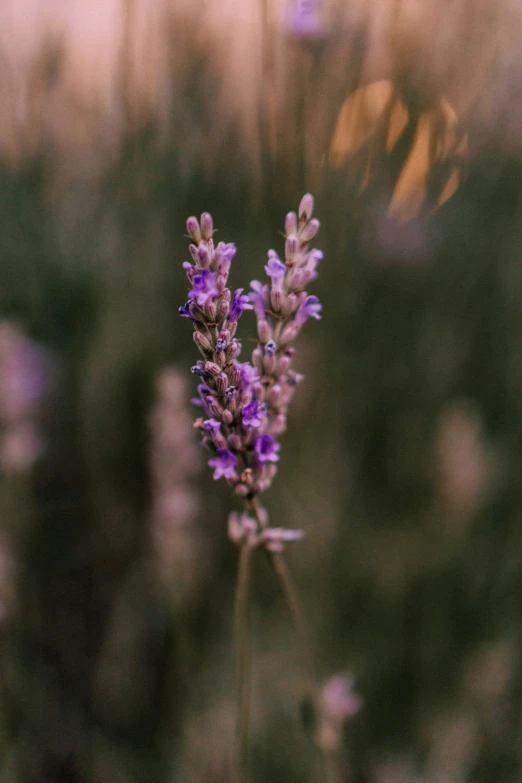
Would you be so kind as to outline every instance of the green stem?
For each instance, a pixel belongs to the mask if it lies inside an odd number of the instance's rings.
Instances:
[[[251,545],[244,543],[240,549],[234,611],[234,618],[237,673],[238,671],[237,718],[236,738],[237,744],[237,777],[238,783],[246,783],[248,779],[249,716],[250,712],[250,653],[248,615]]]

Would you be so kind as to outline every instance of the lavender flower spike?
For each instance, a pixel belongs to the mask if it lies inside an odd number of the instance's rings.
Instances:
[[[314,200],[310,194],[305,194],[297,211],[289,213],[285,220],[284,261],[271,249],[265,266],[268,282],[252,281],[249,296],[240,287],[232,293],[227,285],[231,263],[236,251],[235,244],[221,242],[214,248],[212,217],[205,212],[200,219],[190,218],[186,226],[193,244],[189,248],[193,263],[187,262],[183,265],[190,283],[189,300],[180,310],[180,314],[194,323],[194,340],[202,357],[192,368],[193,373],[205,381],[198,388],[199,396],[195,401],[203,411],[200,428],[203,444],[213,452],[209,464],[214,470],[214,479],[225,478],[248,504],[269,487],[275,475],[280,451],[279,437],[286,427],[288,406],[295,391],[298,377],[291,367],[294,352],[293,343],[307,319],[319,319],[322,307],[317,297],[306,292],[304,288],[316,275],[316,265],[322,257],[321,252],[308,246],[319,229],[319,221],[313,217]],[[241,345],[235,335],[242,312],[255,310],[259,343],[252,353],[252,362],[238,363]]]

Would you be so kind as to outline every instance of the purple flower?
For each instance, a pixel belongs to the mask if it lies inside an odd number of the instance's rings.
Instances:
[[[283,278],[286,272],[286,267],[280,260],[277,256],[273,256],[269,258],[267,265],[265,265],[265,270],[268,276],[271,277],[273,282],[280,280]]]
[[[242,415],[242,421],[245,428],[256,427],[260,427],[266,416],[266,405],[259,402],[256,398],[243,408]]]
[[[232,479],[236,478],[235,467],[237,463],[237,458],[229,449],[223,448],[219,448],[217,451],[217,456],[209,461],[208,465],[214,469],[213,479],[217,480],[222,477],[228,479]]]
[[[264,319],[266,315],[265,294],[269,287],[263,285],[260,281],[254,280],[250,283],[252,290],[249,294],[249,298],[253,305],[256,315],[258,319]]]
[[[288,33],[298,38],[309,40],[318,39],[324,37],[326,31],[321,0],[295,0],[291,4],[286,15],[285,24]]]
[[[295,317],[295,323],[300,326],[309,318],[311,317],[317,320],[321,319],[320,311],[322,310],[322,306],[317,296],[312,295],[306,297],[305,301],[301,305],[298,310]]]
[[[259,463],[274,462],[279,461],[279,456],[277,453],[280,449],[280,444],[274,441],[271,435],[260,435],[255,439],[254,448],[255,454]]]
[[[249,297],[246,295],[242,295],[243,288],[235,290],[230,308],[230,312],[228,318],[229,322],[237,322],[244,309],[253,309],[253,305],[249,303]]]
[[[206,430],[210,432],[219,432],[221,427],[221,423],[213,418],[203,421],[203,425]]]
[[[230,262],[236,253],[236,245],[233,243],[223,243],[223,247],[221,249],[221,253],[223,258]],[[221,242],[218,246],[219,249],[221,247],[222,243]]]
[[[260,381],[260,376],[258,370],[254,367],[248,362],[245,362],[240,365],[241,380],[240,385],[242,389],[248,388],[256,383]]]
[[[218,296],[218,291],[216,283],[215,273],[205,268],[200,274],[194,276],[193,282],[194,288],[189,292],[189,296],[195,300],[200,306],[204,306],[210,303],[212,299]]]
[[[184,305],[179,307],[178,311],[181,317],[189,318],[192,322],[197,323],[197,320],[192,314],[190,307],[192,300],[190,300]]]

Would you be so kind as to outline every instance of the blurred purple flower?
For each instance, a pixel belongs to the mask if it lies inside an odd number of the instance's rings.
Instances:
[[[285,18],[285,26],[287,33],[296,38],[311,41],[323,38],[326,33],[326,26],[324,16],[324,9],[322,0],[292,0],[288,7]]]
[[[236,477],[235,467],[237,463],[237,458],[229,449],[221,448],[217,450],[217,456],[209,461],[208,465],[214,469],[213,479],[217,480],[223,477],[231,480]]]
[[[322,310],[322,306],[317,296],[313,295],[309,295],[305,300],[298,310],[295,317],[295,322],[300,326],[310,317],[317,320],[321,319],[320,311]]]
[[[260,402],[256,399],[253,400],[243,408],[242,415],[242,419],[243,425],[247,428],[260,426],[266,417],[266,405]]]
[[[254,449],[258,462],[262,464],[266,462],[275,462],[279,460],[279,456],[277,452],[280,450],[280,444],[274,441],[271,435],[260,435],[255,439]]]

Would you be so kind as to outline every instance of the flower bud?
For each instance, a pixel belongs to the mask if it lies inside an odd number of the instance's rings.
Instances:
[[[286,353],[279,359],[279,373],[282,375],[286,373],[289,369],[291,365],[292,358]]]
[[[205,361],[204,366],[205,372],[209,374],[214,377],[216,377],[221,373],[221,369],[218,364],[210,361]]]
[[[282,291],[279,289],[272,289],[270,296],[272,308],[274,312],[278,313],[281,311],[283,298]]]
[[[293,293],[288,293],[282,305],[281,314],[285,319],[295,312],[298,307],[298,297]]]
[[[316,235],[319,229],[320,225],[319,221],[314,218],[307,223],[299,232],[299,239],[301,246],[311,241]]]
[[[229,448],[237,451],[241,450],[243,444],[240,437],[237,433],[231,433],[228,437]]]
[[[207,211],[201,215],[200,221],[202,238],[205,240],[211,240],[213,233],[213,221],[211,216]]]
[[[213,396],[208,395],[205,401],[208,409],[212,416],[218,420],[224,420],[224,413],[223,408]]]
[[[195,216],[192,216],[187,219],[186,225],[187,231],[190,237],[194,243],[198,244],[201,240],[201,233],[199,223]]]
[[[228,346],[225,351],[225,356],[227,363],[233,361],[240,354],[241,350],[241,345],[238,341],[234,339]]]
[[[263,354],[262,350],[259,346],[254,349],[252,356],[252,362],[253,364],[259,372],[263,372]]]
[[[271,407],[276,408],[280,406],[282,399],[282,388],[280,384],[276,383],[270,389],[268,396],[268,400]]]
[[[218,396],[223,397],[225,394],[226,389],[228,385],[228,379],[227,375],[222,371],[217,377],[215,381],[216,389]]]
[[[198,247],[194,244],[190,244],[189,247],[189,251],[193,260],[195,264],[199,263],[198,251]],[[184,263],[183,267],[186,268]]]
[[[313,197],[309,192],[302,197],[299,207],[298,212],[300,222],[306,222],[310,220],[312,216],[314,207],[314,201]]]
[[[250,491],[248,487],[244,484],[238,484],[235,488],[235,493],[240,497],[246,497],[249,495]]]
[[[233,415],[231,411],[227,409],[225,409],[222,414],[222,419],[225,424],[230,425],[233,421]]]
[[[198,246],[197,251],[198,264],[204,268],[208,268],[209,264],[209,255],[207,247],[203,244]]]
[[[295,212],[290,212],[286,215],[285,222],[285,232],[287,236],[293,234],[297,234],[297,216]]]
[[[226,293],[227,289],[219,296],[216,312],[215,319],[217,323],[221,323],[228,317],[230,310],[230,306],[229,302],[223,297]]]
[[[286,326],[282,333],[279,341],[281,348],[291,344],[296,338],[299,333],[301,326],[294,321]]]
[[[259,339],[262,344],[264,344],[270,341],[272,337],[272,332],[267,320],[265,319],[260,319],[257,324],[257,330]]]
[[[265,374],[272,375],[277,365],[277,360],[275,355],[264,354],[263,362],[263,366]]]
[[[208,323],[213,324],[216,322],[217,309],[215,301],[207,304],[204,308],[205,317]]]
[[[299,245],[298,239],[295,234],[290,234],[292,235],[287,236],[285,244],[285,259],[288,265],[293,265],[295,260]]]
[[[196,345],[204,352],[209,352],[212,350],[212,346],[208,337],[199,331],[195,331],[193,334],[193,339]]]
[[[236,386],[238,385],[241,379],[241,372],[237,364],[233,364],[226,368],[228,378],[231,385]]]

